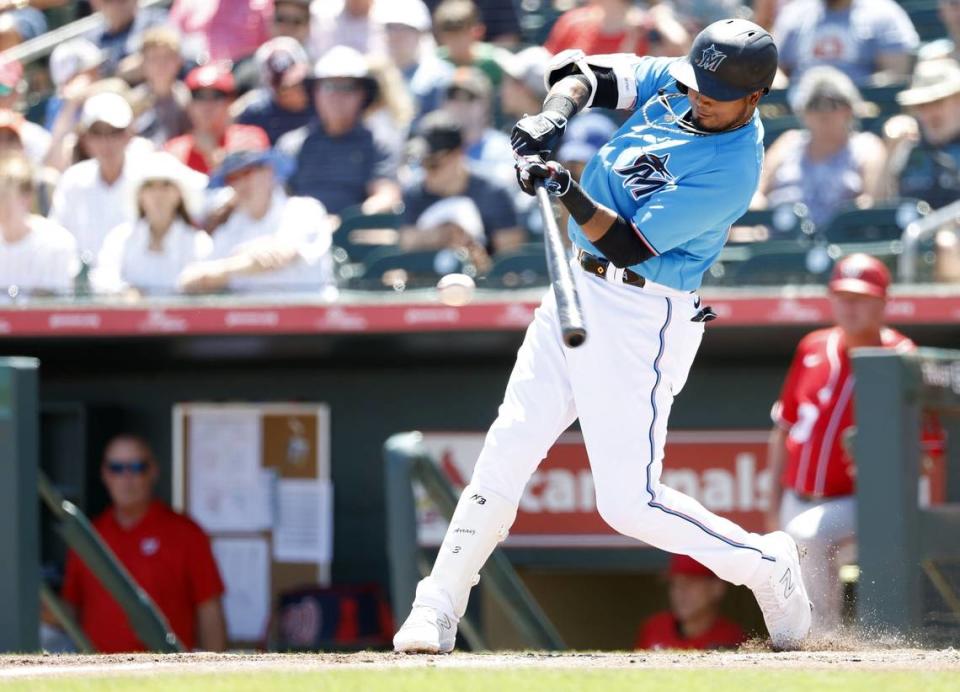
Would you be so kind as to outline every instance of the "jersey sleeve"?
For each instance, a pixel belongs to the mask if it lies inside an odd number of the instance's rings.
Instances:
[[[678,59],[666,58],[642,57],[636,63],[634,74],[636,82],[633,108],[635,109],[638,105],[643,104],[657,93],[659,89],[666,87],[674,79],[669,73],[669,66]]]
[[[779,397],[772,407],[771,412],[771,418],[774,424],[784,429],[788,429],[796,423],[797,419],[798,400],[797,391],[800,376],[803,366],[803,359],[806,352],[808,343],[805,338],[798,346],[790,366]]]
[[[705,230],[730,225],[746,211],[755,186],[746,185],[742,175],[737,175],[733,168],[729,170],[713,170],[693,174],[680,180],[672,180],[648,197],[648,201],[637,209],[631,220],[637,232],[656,255],[660,255],[701,235]],[[662,163],[670,164],[666,157]]]
[[[199,605],[213,598],[221,596],[225,590],[217,564],[213,555],[208,537],[197,525],[191,525],[188,539],[189,563],[191,567],[189,575],[192,599],[195,605]]]

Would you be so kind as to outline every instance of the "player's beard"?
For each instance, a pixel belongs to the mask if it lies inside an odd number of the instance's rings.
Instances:
[[[752,107],[748,102],[743,104],[741,112],[736,116],[726,123],[721,125],[707,125],[702,122],[699,117],[695,115],[695,111],[691,110],[691,122],[696,128],[705,132],[716,133],[722,132],[740,127],[749,121],[752,116]]]

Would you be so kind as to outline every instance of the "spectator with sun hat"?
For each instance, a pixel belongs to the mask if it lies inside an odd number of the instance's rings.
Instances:
[[[127,150],[132,136],[133,111],[127,101],[118,93],[104,92],[90,97],[84,103],[80,119],[80,127],[85,148],[90,152],[91,158],[74,164],[64,171],[54,192],[50,218],[66,228],[75,236],[79,250],[85,261],[93,263],[108,232],[117,225],[135,220],[135,212],[130,191],[137,166],[137,152]]]
[[[212,241],[207,233],[196,228],[195,224],[203,212],[207,176],[192,170],[167,152],[158,151],[148,155],[140,161],[131,190],[138,218],[112,229],[103,242],[91,280],[94,291],[102,293],[134,292],[138,294],[168,294],[176,292],[178,276],[190,264],[206,258],[212,250]]]

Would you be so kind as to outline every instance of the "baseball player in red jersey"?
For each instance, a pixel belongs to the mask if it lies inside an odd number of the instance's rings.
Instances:
[[[853,254],[837,262],[829,284],[830,298],[836,326],[811,332],[800,341],[772,416],[775,425],[770,438],[768,461],[774,484],[767,520],[770,529],[782,527],[806,552],[804,576],[814,608],[811,634],[825,634],[839,628],[843,593],[839,577],[840,556],[854,560],[856,544],[855,464],[844,438],[854,425],[853,398],[854,380],[849,352],[856,347],[884,347],[906,352],[915,346],[908,338],[883,324],[890,275],[879,260],[864,254]]]

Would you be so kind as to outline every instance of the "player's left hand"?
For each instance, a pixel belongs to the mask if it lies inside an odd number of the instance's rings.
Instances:
[[[525,116],[518,121],[511,132],[511,146],[516,156],[523,157],[532,156],[549,157],[559,139],[565,131],[567,120],[563,115],[555,111],[549,110],[538,114]]]
[[[554,196],[562,197],[569,191],[572,180],[570,172],[556,161],[545,162],[537,156],[518,158],[515,166],[519,187],[528,195],[535,196],[535,185],[537,180],[543,181],[548,193]]]

